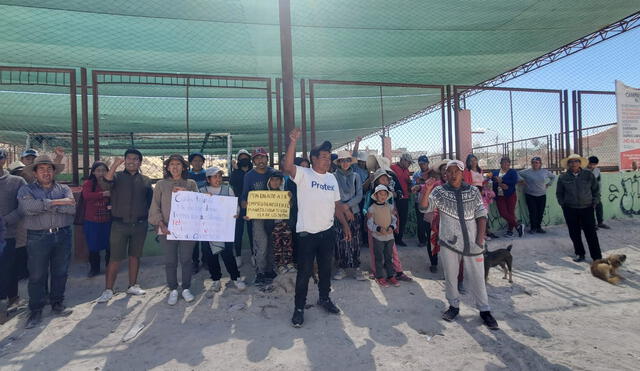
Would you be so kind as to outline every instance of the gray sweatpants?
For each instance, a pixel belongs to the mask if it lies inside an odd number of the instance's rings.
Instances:
[[[479,311],[489,311],[490,307],[488,303],[488,298],[486,290],[484,275],[484,258],[482,255],[474,256],[463,256],[443,246],[439,253],[440,260],[444,271],[445,281],[446,297],[450,306],[459,308],[460,302],[460,296],[457,285],[460,261],[463,260],[465,289],[473,296],[476,306]]]
[[[193,248],[195,245],[195,241],[167,240],[166,235],[159,235],[159,241],[164,253],[165,268],[167,284],[170,290],[177,290],[178,286],[177,273],[178,262],[180,262],[181,267],[182,289],[189,289],[191,284],[192,270],[192,258]]]
[[[256,263],[256,267],[257,273],[269,273],[273,271],[274,267],[274,260],[273,247],[270,242],[271,238],[271,233],[273,226],[273,220],[266,220],[256,219],[252,220],[253,226],[253,253]]]

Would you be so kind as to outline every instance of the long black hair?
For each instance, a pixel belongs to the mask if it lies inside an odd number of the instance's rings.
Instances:
[[[101,166],[105,167],[105,168],[108,173],[109,169],[106,163],[99,161],[95,161],[97,162],[94,162],[91,168],[90,173],[88,180],[92,181],[92,192],[95,192],[97,185],[97,179],[94,173],[97,168]]]
[[[475,158],[477,162],[477,166],[476,164],[478,170],[477,171],[478,173],[482,173],[482,171],[479,165],[479,162],[477,157],[473,154],[468,154],[467,158],[466,159],[466,165],[465,163],[466,169],[472,170],[476,171],[473,169],[471,169],[471,161],[474,157]]]

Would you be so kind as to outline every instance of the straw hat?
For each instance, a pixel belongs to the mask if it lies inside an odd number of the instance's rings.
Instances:
[[[60,174],[64,169],[64,164],[58,164],[54,163],[48,155],[40,155],[34,159],[33,164],[23,167],[23,174],[30,176],[35,177],[35,170],[38,165],[43,164],[47,164],[52,166],[54,171],[54,176]]]
[[[337,152],[337,158],[333,162],[337,164],[340,160],[345,159],[349,159],[352,163],[355,162],[350,151],[344,150]]]
[[[378,155],[369,155],[366,161],[367,165],[367,169],[370,171],[375,171],[377,167],[386,171],[391,171],[391,163],[389,159],[385,157]]]
[[[431,167],[435,172],[439,172],[440,167],[443,166],[447,165],[451,160],[452,159],[442,159],[442,160],[435,162],[433,166]]]
[[[580,160],[581,164],[580,166],[583,168],[587,166],[589,161],[585,158],[577,154],[571,154],[566,158],[562,159],[560,164],[562,168],[568,168],[568,161],[575,159]]]

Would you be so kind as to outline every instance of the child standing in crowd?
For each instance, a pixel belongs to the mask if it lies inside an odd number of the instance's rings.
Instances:
[[[392,205],[386,203],[390,196],[387,186],[382,185],[378,185],[371,197],[376,201],[370,206],[367,213],[367,224],[373,238],[373,247],[375,258],[376,273],[375,274],[376,282],[383,287],[387,287],[391,284],[395,286],[399,286],[399,282],[395,277],[395,270],[393,267],[392,250],[394,242],[393,232],[396,227],[397,219]],[[383,274],[386,270],[386,276]]]
[[[157,227],[161,247],[163,248],[165,259],[165,267],[167,283],[170,290],[168,305],[176,305],[178,298],[178,286],[177,273],[178,261],[181,265],[182,279],[182,296],[186,302],[194,301],[194,297],[190,290],[192,272],[191,259],[194,242],[182,240],[168,240],[167,235],[169,234],[168,225],[171,209],[171,203],[172,193],[180,191],[187,191],[198,192],[198,187],[193,179],[187,179],[188,164],[180,154],[173,154],[164,162],[164,179],[159,181],[154,188],[152,201],[149,211],[149,223]]]
[[[213,283],[209,291],[206,296],[210,298],[217,292],[221,291],[221,285],[220,280],[222,276],[221,272],[221,268],[218,255],[221,255],[226,269],[230,276],[232,281],[237,289],[241,291],[245,289],[246,285],[241,278],[234,256],[233,247],[233,243],[229,242],[203,242],[204,246],[202,250],[204,263],[206,263]],[[222,169],[214,166],[206,170],[206,174],[208,185],[199,188],[199,191],[206,194],[230,197],[235,197],[233,189],[228,185],[222,183],[222,177],[223,173]],[[212,248],[218,250],[214,255]]]
[[[89,277],[94,277],[100,273],[100,251],[105,250],[105,265],[109,265],[110,251],[109,245],[110,241],[111,219],[109,202],[110,198],[110,192],[106,183],[105,176],[109,170],[107,165],[103,162],[95,161],[91,168],[89,177],[84,183],[82,187],[83,211],[83,230],[89,252],[89,258],[90,268]]]
[[[390,196],[387,202],[394,206],[394,213],[396,212],[394,198],[397,193],[393,191],[392,178],[389,172],[385,171],[384,168],[377,169],[368,181],[372,187],[370,191],[367,192],[363,213],[364,214],[368,213],[368,209],[371,204],[371,196],[376,187],[381,184],[386,186],[390,194]],[[399,257],[395,243],[393,244],[393,261],[397,279],[403,281],[412,281],[412,279],[403,272],[402,265],[399,259]],[[368,237],[368,244],[370,253],[372,277],[370,278],[375,278],[375,257],[373,249],[373,238],[369,232]]]
[[[336,239],[335,257],[339,268],[333,278],[339,280],[345,277],[347,269],[354,270],[354,277],[358,280],[364,280],[366,279],[360,270],[360,230],[362,221],[362,217],[359,204],[362,199],[362,185],[360,176],[353,171],[352,166],[352,159],[350,151],[340,151],[335,162],[339,166],[334,174],[338,183],[342,203],[348,205],[347,221],[351,230],[351,240],[345,241],[342,237],[342,227],[339,222],[335,221]]]
[[[481,194],[483,203],[488,213],[489,213],[491,203],[492,203],[495,197],[491,180],[485,179],[481,190]],[[497,238],[499,237],[490,231],[489,223],[487,221],[486,231],[486,235],[485,239],[490,240],[493,238]]]
[[[191,168],[188,172],[188,179],[194,180],[199,188],[206,186],[207,182],[206,173],[203,167],[205,160],[204,155],[199,152],[194,152],[189,155],[188,158]],[[202,255],[204,258],[205,251],[204,249],[209,247],[204,243],[196,242],[192,254],[193,270],[193,274],[198,273],[200,264],[200,255],[202,250]]]
[[[272,247],[274,261],[278,274],[283,274],[289,272],[294,273],[297,271],[293,264],[293,244],[292,229],[290,225],[290,219],[285,220],[268,220],[266,224],[268,229],[271,229],[271,239],[270,243]],[[274,171],[268,181],[267,186],[269,191],[281,191],[285,190],[284,183],[284,175],[279,171]]]

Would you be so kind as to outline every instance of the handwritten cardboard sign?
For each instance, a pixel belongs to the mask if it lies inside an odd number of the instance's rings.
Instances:
[[[248,195],[247,216],[252,219],[289,219],[290,207],[290,193],[287,191],[251,191]]]
[[[210,195],[196,192],[180,191],[172,194],[171,212],[168,227],[170,234],[166,236],[168,240],[206,241],[227,242],[234,241],[236,219],[234,217],[237,213],[237,198],[233,197]]]

